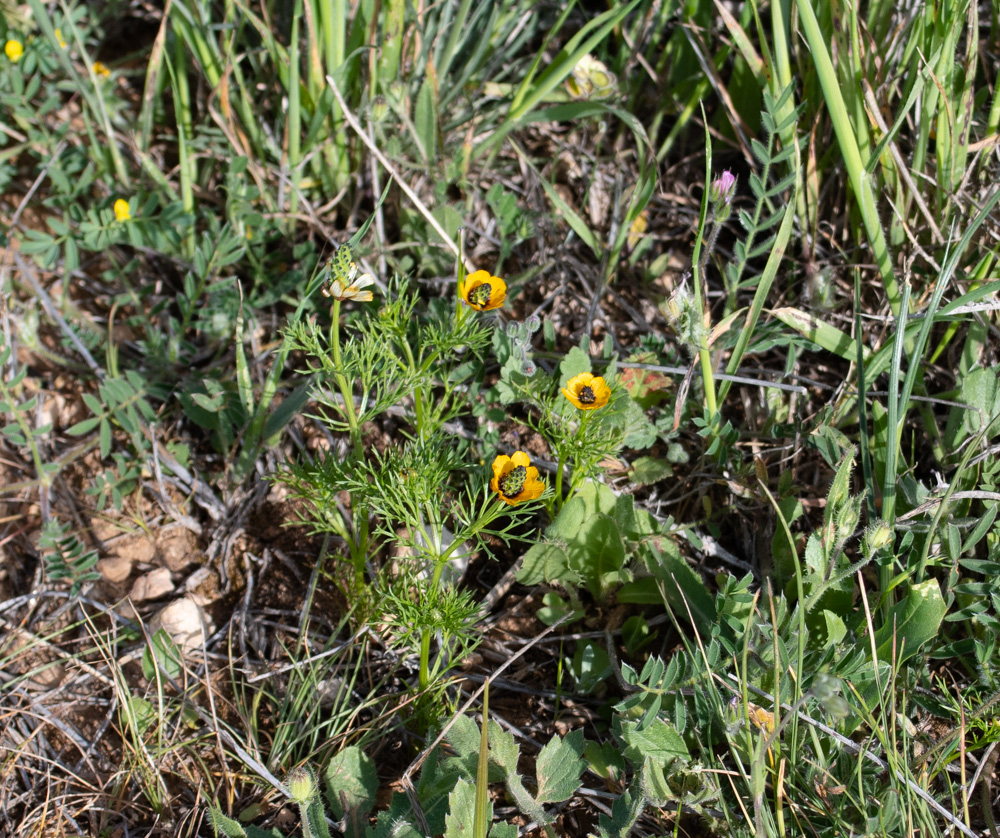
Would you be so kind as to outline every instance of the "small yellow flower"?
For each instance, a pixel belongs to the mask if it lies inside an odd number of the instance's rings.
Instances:
[[[131,219],[130,209],[128,201],[122,198],[120,198],[115,201],[113,208],[117,222],[125,222]]]
[[[611,390],[602,377],[596,377],[589,373],[580,373],[568,381],[566,388],[562,388],[563,395],[578,408],[584,410],[591,410],[600,408],[606,405],[610,399]]]
[[[374,299],[371,291],[361,290],[375,282],[371,274],[366,273],[360,276],[356,276],[359,269],[356,263],[351,261],[346,279],[338,278],[333,281],[330,286],[322,289],[324,295],[340,301],[353,300],[360,302],[366,302]]]
[[[4,51],[7,57],[11,62],[16,63],[21,59],[24,51],[23,46],[19,40],[11,39],[6,41]]]
[[[60,28],[54,28],[54,34],[56,39],[59,45],[62,49],[67,49],[67,44],[62,35]]]
[[[110,71],[108,67],[100,61],[95,61],[92,67],[94,74],[105,78],[110,77]]]
[[[484,270],[478,270],[466,277],[459,287],[460,295],[470,307],[479,311],[489,311],[500,307],[504,302],[506,295],[506,284],[502,278],[491,276],[489,272]]]
[[[493,478],[490,482],[490,488],[497,493],[500,499],[509,505],[513,505],[538,498],[545,491],[545,484],[538,479],[538,469],[530,465],[530,457],[524,451],[516,451],[512,456],[498,455],[492,463]]]

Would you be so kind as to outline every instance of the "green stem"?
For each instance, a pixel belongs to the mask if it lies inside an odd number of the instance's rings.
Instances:
[[[339,329],[341,300],[335,300],[332,308],[331,348],[335,370],[334,377],[344,402],[344,414],[347,419],[356,462],[362,462],[364,452],[359,420],[354,403],[353,389],[343,372]],[[369,532],[367,509],[365,504],[359,503],[355,508],[352,497],[352,506],[356,541],[349,544],[355,575],[354,583],[356,592],[360,592],[364,585],[364,563],[368,548]]]
[[[563,477],[566,460],[564,449],[560,449],[556,474],[555,491],[553,502],[553,512],[552,516],[554,520],[555,515],[560,511],[563,504]]]
[[[301,179],[300,172],[301,150],[301,123],[299,69],[299,20],[302,14],[302,0],[298,0],[295,4],[291,30],[289,49],[288,100],[288,114],[286,123],[288,164],[290,176],[289,205],[289,221],[298,212],[299,194]]]
[[[692,279],[695,309],[703,319],[698,325],[698,352],[704,385],[705,397],[710,416],[714,418],[717,413],[717,406],[713,367],[707,343],[707,328],[704,321],[710,322],[710,313],[707,302],[707,295],[703,293],[704,269],[718,230],[714,230],[710,237],[709,246],[705,248],[705,257],[701,255],[704,243],[702,233],[708,218],[708,205],[709,185],[711,181],[711,150],[710,139],[706,131],[706,143],[708,151],[706,158],[706,190],[702,204],[698,231],[692,255]]]
[[[433,632],[425,628],[421,634],[419,677],[419,687],[421,691],[425,690],[429,685],[431,678],[429,661],[430,657],[430,645]],[[447,558],[458,544],[457,537],[452,540],[450,545],[435,561],[435,567],[428,588],[429,593],[435,591],[439,588],[444,568],[447,562]]]
[[[423,441],[425,432],[424,415],[424,406],[423,393],[418,389],[414,389],[413,396],[416,416],[417,434],[418,439]],[[403,338],[401,342],[411,372],[416,380],[418,372],[412,350],[407,339]]]
[[[180,181],[183,208],[186,214],[193,217],[194,209],[194,200],[193,187],[197,180],[197,161],[190,152],[188,143],[193,135],[192,108],[188,77],[187,59],[183,40],[176,39],[173,65],[168,64],[168,70],[172,66],[175,98],[175,115],[177,126]],[[184,235],[184,252],[190,259],[193,255],[195,243],[193,225],[189,225]]]
[[[344,401],[344,413],[347,420],[355,455],[360,459],[363,455],[363,446],[360,431],[360,426],[353,398],[353,389],[343,372],[339,330],[341,300],[334,300],[332,316],[331,346],[334,364],[336,371],[334,375],[339,390]]]

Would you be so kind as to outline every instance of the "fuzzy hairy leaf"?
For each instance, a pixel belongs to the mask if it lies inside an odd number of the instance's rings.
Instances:
[[[374,804],[378,785],[377,773],[374,762],[358,746],[349,746],[338,753],[328,763],[325,773],[327,799],[335,818],[339,820],[344,817],[345,809],[363,816],[369,812]]]
[[[449,796],[449,812],[445,819],[445,838],[467,838],[473,834],[473,827],[475,807],[476,790],[473,784],[461,778]],[[490,817],[492,817],[492,803],[488,807]]]
[[[568,800],[579,787],[581,783],[580,778],[586,765],[582,758],[584,747],[584,739],[582,730],[575,730],[563,738],[555,735],[539,754],[536,764],[537,786],[536,800],[541,803],[553,803]]]
[[[639,763],[648,758],[656,759],[665,765],[677,758],[689,760],[690,754],[682,738],[672,726],[661,719],[657,719],[644,729],[636,722],[622,722],[622,738],[626,745],[626,758],[635,763]]]

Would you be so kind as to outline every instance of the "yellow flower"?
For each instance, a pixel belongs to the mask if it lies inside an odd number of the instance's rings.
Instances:
[[[59,45],[62,49],[66,49],[67,44],[62,35],[60,28],[54,28],[54,34],[56,39]]]
[[[4,51],[8,59],[14,63],[18,62],[21,58],[24,52],[22,43],[14,39],[6,40]]]
[[[110,76],[110,71],[108,67],[100,61],[96,61],[92,66],[93,74],[107,78]]]
[[[343,301],[352,299],[361,302],[371,301],[373,297],[372,291],[360,290],[374,283],[374,278],[367,273],[357,277],[358,267],[356,263],[352,261],[349,265],[348,273],[346,279],[338,278],[333,281],[330,286],[322,289],[323,294],[336,300]]]
[[[490,488],[497,493],[500,499],[510,505],[538,498],[545,491],[545,484],[538,479],[538,469],[530,465],[530,457],[524,451],[516,451],[512,456],[498,455],[492,463],[493,478],[490,482]]]
[[[459,287],[459,292],[461,296],[470,307],[479,311],[487,311],[498,308],[503,304],[506,296],[506,284],[502,278],[491,276],[489,272],[484,270],[478,270],[466,277]]]
[[[580,373],[568,381],[566,388],[562,388],[563,395],[578,408],[584,410],[591,410],[600,408],[607,404],[610,398],[611,390],[602,377],[596,377],[589,373]]]
[[[122,198],[120,198],[115,201],[113,208],[117,222],[125,222],[131,219],[130,209],[128,201]]]

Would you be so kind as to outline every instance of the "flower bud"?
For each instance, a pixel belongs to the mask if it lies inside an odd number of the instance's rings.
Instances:
[[[893,529],[888,523],[882,520],[878,520],[866,529],[862,541],[862,548],[866,556],[870,556],[890,545],[893,540]]]
[[[541,320],[539,316],[533,314],[527,318],[524,325],[530,335],[537,332],[541,325]]]
[[[729,170],[725,170],[711,185],[710,190],[710,200],[715,204],[723,203],[729,205],[735,193],[736,178]]]
[[[310,769],[304,765],[296,768],[288,775],[287,782],[290,797],[292,801],[298,804],[308,803],[314,795],[316,790],[316,781]]]

